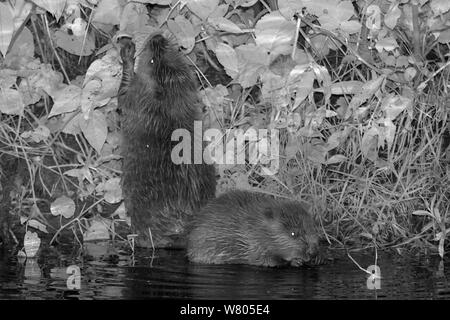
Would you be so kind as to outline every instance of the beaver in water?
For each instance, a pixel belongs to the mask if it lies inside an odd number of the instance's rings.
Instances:
[[[192,223],[189,228],[187,254],[190,261],[199,263],[214,264],[247,264],[273,267],[288,264],[295,266],[306,264],[317,264],[322,262],[319,253],[319,237],[312,218],[305,209],[303,205],[297,201],[276,199],[266,195],[247,191],[231,191],[211,200],[199,213],[194,215]]]
[[[195,86],[196,82],[188,64],[175,45],[160,33],[149,36],[139,56],[138,63],[135,73],[135,47],[130,38],[120,38],[123,67],[122,81],[119,90],[119,104],[122,114],[123,154],[123,171],[122,182],[125,205],[131,217],[133,231],[138,235],[136,245],[146,247],[181,247],[185,246],[184,226],[189,216],[205,204],[208,199],[215,196],[215,170],[212,165],[200,164],[175,164],[171,158],[171,152],[176,143],[170,139],[175,129],[186,129],[194,138],[194,121],[201,119],[201,104]]]

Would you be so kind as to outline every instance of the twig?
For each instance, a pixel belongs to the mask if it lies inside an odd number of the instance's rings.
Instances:
[[[35,21],[37,16],[35,10],[36,5],[33,2],[33,7],[32,11],[33,13],[31,19],[30,18],[32,27],[37,39],[36,40],[36,41],[38,44],[39,49],[42,59],[44,63],[47,63],[47,60],[45,54],[44,56],[44,51],[41,43],[39,35],[38,37],[38,32],[36,27],[36,23]]]
[[[93,14],[94,10],[91,10],[91,12],[89,16],[89,18],[84,35],[82,45],[79,56],[78,64],[82,63],[81,62],[82,54],[84,50],[86,40],[88,33],[89,27],[92,23]]]
[[[450,65],[450,61],[449,61],[441,67],[436,71],[429,77],[423,82],[418,86],[418,90],[421,91],[425,88],[426,84],[432,79],[439,73],[443,70]]]
[[[413,37],[414,41],[413,42],[415,60],[420,61],[422,60],[421,55],[421,48],[420,33],[419,20],[418,5],[416,4],[411,4],[412,10],[412,15],[413,33]]]
[[[61,69],[68,84],[71,84],[70,80],[66,72],[63,64],[54,46],[50,31],[48,22],[47,18],[45,14],[42,14],[41,16],[44,21],[44,25],[45,25],[49,40],[50,44],[59,63],[61,67]]]
[[[297,22],[295,36],[291,58],[295,61],[295,55],[297,47],[297,44],[299,36],[300,29],[301,23],[301,16],[299,13],[297,16]]]
[[[178,0],[175,4],[176,5],[173,5],[169,11],[168,15],[166,17],[163,22],[159,25],[159,29],[160,28],[166,23],[173,11],[178,5],[181,1],[182,0]]]
[[[104,200],[104,198],[101,198],[95,202],[85,210],[83,209],[79,215],[79,216],[66,223],[66,224],[60,227],[56,232],[52,238],[50,242],[50,246],[52,244],[55,239],[59,234],[59,233],[67,227],[75,222],[80,222],[80,219],[91,209]]]

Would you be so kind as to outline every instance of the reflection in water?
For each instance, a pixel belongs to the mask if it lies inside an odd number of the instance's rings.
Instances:
[[[153,261],[153,268],[142,267],[133,269],[127,280],[133,285],[128,293],[130,298],[156,297],[171,297],[205,299],[276,299],[308,297],[308,291],[312,289],[317,278],[318,271],[314,268],[306,269],[285,268],[281,269],[276,269],[239,265],[197,265],[187,263],[183,251],[161,251]],[[141,264],[142,260],[136,263]]]
[[[7,252],[0,252],[0,299],[139,299],[162,298],[223,299],[357,299],[450,298],[450,288],[446,280],[447,271],[444,264],[435,259],[419,261],[415,259],[406,259],[395,255],[381,254],[378,261],[382,276],[380,290],[367,290],[367,276],[346,256],[338,257],[333,261],[321,266],[302,268],[268,268],[239,265],[198,265],[188,263],[183,250],[159,250],[154,254],[149,250],[137,250],[133,256],[127,249],[116,248],[112,245],[98,245],[90,244],[81,252],[71,252],[65,248],[43,250],[37,259],[18,261],[17,256]],[[78,266],[80,271],[80,291],[67,286],[72,274],[67,272],[69,266]],[[365,268],[373,264],[372,255],[353,254],[354,259]]]

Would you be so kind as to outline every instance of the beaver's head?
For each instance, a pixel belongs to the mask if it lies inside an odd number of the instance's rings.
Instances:
[[[185,90],[186,87],[195,86],[195,82],[191,71],[185,57],[179,50],[175,43],[160,33],[156,33],[148,38],[142,50],[139,54],[138,64],[136,72],[145,75],[155,82],[157,89],[170,89],[172,92],[178,90]]]
[[[319,234],[315,226],[313,219],[303,206],[302,204],[296,201],[280,201],[277,205],[264,212],[265,217],[269,223],[269,227],[271,231],[272,243],[270,244],[272,253],[276,256],[292,265],[297,266],[315,261],[320,254],[319,249]]]

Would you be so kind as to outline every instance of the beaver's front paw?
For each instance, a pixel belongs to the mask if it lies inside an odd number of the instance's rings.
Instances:
[[[122,59],[123,64],[134,64],[134,56],[136,51],[135,49],[135,45],[130,38],[126,37],[121,37],[118,42],[121,46],[120,54]]]

